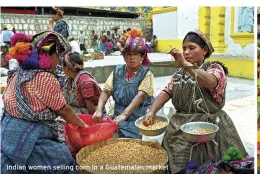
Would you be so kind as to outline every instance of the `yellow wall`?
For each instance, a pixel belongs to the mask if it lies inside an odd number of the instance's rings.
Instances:
[[[205,60],[208,61],[217,61],[217,60],[225,64],[229,71],[229,76],[239,77],[244,78],[250,79],[254,79],[254,60],[229,59],[224,57],[212,57],[208,59]]]
[[[211,7],[211,35],[210,39],[216,53],[224,53],[226,50],[227,49],[227,45],[225,45],[225,13],[226,8],[224,7]]]
[[[215,48],[215,52],[219,52],[223,53],[227,50],[227,45],[225,45],[225,7],[200,7],[199,12],[199,29],[206,33],[209,37],[210,33],[212,33],[210,37],[214,48]],[[254,79],[254,59],[248,60],[244,60],[237,58],[231,59],[224,56],[213,56],[205,61],[214,61],[218,60],[224,63],[228,67],[229,71],[229,76],[239,77],[243,78]],[[168,52],[170,49],[170,45],[177,48],[182,52],[182,40],[158,40],[157,47],[157,52]],[[253,41],[252,40],[248,41],[244,37],[240,36],[239,41],[247,44]],[[166,9],[161,9],[153,12],[152,14],[157,14],[167,12]],[[231,34],[235,33],[234,32],[234,22],[231,21]],[[234,8],[232,8],[231,15],[231,20],[235,20],[234,17]],[[177,8],[170,8],[169,10],[177,10]],[[210,17],[212,14],[212,20]],[[253,37],[251,36],[250,40]]]
[[[156,14],[167,13],[168,12],[177,11],[177,7],[171,7],[167,8],[161,8],[157,9],[153,8],[153,9],[150,13],[151,15]]]
[[[157,44],[156,50],[159,52],[168,52],[170,49],[170,44],[173,47],[175,47],[179,49],[180,50],[182,50],[182,40],[159,40],[158,39]],[[171,7],[165,8],[159,7],[161,8],[154,8],[153,6],[153,11],[150,12],[151,16],[155,14],[167,13],[168,12],[176,11],[179,9],[176,7]]]
[[[210,38],[210,27],[211,11],[210,7],[200,7],[199,10],[199,18],[198,22],[199,26],[198,29],[202,32],[209,38]]]
[[[234,25],[235,21],[235,7],[231,7],[231,13],[230,30],[230,37],[233,39],[234,43],[238,43],[243,48],[247,46],[249,44],[255,43],[254,42],[254,33],[243,32],[239,32],[235,33],[235,23]]]

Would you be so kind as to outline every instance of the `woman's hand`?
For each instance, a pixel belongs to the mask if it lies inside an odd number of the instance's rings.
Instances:
[[[187,62],[183,56],[183,54],[176,48],[174,48],[170,50],[167,54],[171,54],[174,58],[176,62],[177,60],[178,65],[180,66],[184,66],[188,63]]]
[[[88,125],[84,123],[82,126],[77,126],[80,128],[85,128],[90,127]]]
[[[86,126],[86,124],[81,120],[70,106],[66,104],[62,109],[55,111],[56,115],[58,115],[62,118],[68,123],[72,124],[79,127],[80,128],[82,128]]]
[[[152,112],[148,112],[145,116],[145,120],[148,120],[150,125],[154,124],[155,119],[156,115],[156,114]]]
[[[95,113],[94,113],[92,118],[94,122],[99,123],[101,123],[103,112],[98,110],[96,110]]]
[[[49,24],[52,25],[53,25],[54,21],[51,17],[49,20]]]
[[[128,117],[127,115],[123,114],[122,114],[118,116],[112,121],[114,121],[118,123],[121,121],[125,121]]]

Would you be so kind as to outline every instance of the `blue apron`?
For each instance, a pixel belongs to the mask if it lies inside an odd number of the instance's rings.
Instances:
[[[126,67],[126,65],[119,65],[115,68],[113,78],[113,86],[112,95],[115,102],[115,107],[114,116],[116,117],[123,113],[123,112],[129,105],[134,98],[138,93],[138,90],[139,86],[149,70],[149,68],[147,67],[141,66],[135,76],[128,81],[125,77]],[[127,120],[119,122],[119,127],[118,129],[120,137],[129,138],[134,138],[141,139],[142,137],[138,129],[135,125],[135,121],[139,118],[145,115],[146,115],[148,107],[152,102],[152,97],[147,97],[134,112],[129,116]]]

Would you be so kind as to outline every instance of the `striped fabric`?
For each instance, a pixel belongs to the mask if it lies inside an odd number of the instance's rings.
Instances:
[[[65,144],[61,142],[55,141],[55,139],[50,128],[44,124],[39,123],[35,123],[24,120],[18,119],[7,114],[5,114],[2,121],[1,132],[1,173],[6,174],[36,173],[34,174],[43,173],[53,174],[62,173],[78,173],[75,169],[75,161],[72,156],[69,150]],[[36,169],[38,170],[30,170],[28,167],[30,166],[41,167],[39,166],[45,167],[46,170],[40,170],[41,168]],[[7,167],[19,166],[17,165],[21,166],[20,170],[13,170]],[[62,168],[62,166],[66,166],[66,169]],[[60,170],[57,170],[57,167],[60,167]]]
[[[63,128],[61,124],[56,120],[56,115],[54,111],[62,108],[66,103],[65,99],[62,95],[58,82],[52,74],[48,72],[44,72],[41,70],[25,70],[19,69],[18,71],[10,81],[4,95],[4,103],[6,107],[6,111],[12,116],[24,119],[31,121],[44,123],[50,127],[53,131],[53,133],[58,140],[64,141],[63,132]]]
[[[66,104],[66,102],[62,95],[61,95],[59,87],[59,84],[55,77],[51,73],[41,72],[36,75],[35,78],[28,82],[24,84],[23,88],[23,92],[24,96],[28,101],[29,104],[35,112],[39,113],[40,112],[48,107],[52,109],[53,110],[58,110]],[[16,117],[21,117],[17,111],[16,97],[14,92],[15,90],[15,86],[17,78],[17,74],[15,74],[9,85],[7,87],[5,92],[4,103],[9,114]]]
[[[101,89],[96,81],[94,76],[85,71],[80,71],[74,79],[70,78],[66,81],[65,86],[63,89],[63,93],[64,97],[69,105],[71,106],[76,113],[88,113],[88,110],[86,102],[91,101],[96,107],[98,104],[98,100],[100,96],[101,92]]]
[[[210,91],[210,93],[213,98],[219,105],[223,104],[223,100],[225,96],[225,91],[227,83],[227,79],[224,71],[222,66],[216,63],[214,63],[207,65],[207,68],[204,68],[206,72],[207,72],[213,75],[217,78],[218,83],[216,88],[214,90]],[[165,88],[164,91],[167,92],[172,98],[172,90],[174,85],[174,81],[176,73],[172,76],[172,78],[171,80]]]
[[[206,114],[200,109],[192,101],[194,82],[191,76],[188,75],[184,70],[180,70],[175,74],[174,79],[174,83],[172,91],[172,102],[177,111],[176,114],[173,115],[166,132],[163,141],[163,146],[168,153],[169,159],[169,168],[171,173],[176,173],[180,171],[185,168],[185,164],[189,161],[191,148],[194,143],[189,142],[184,138],[180,127],[184,124],[188,122],[200,121],[207,122],[216,123],[217,116],[220,120],[219,126],[219,130],[215,138],[217,145],[212,141],[205,143],[203,143],[195,147],[192,154],[191,160],[201,164],[205,163],[207,161],[217,158],[221,158],[225,153],[231,146],[239,148],[242,154],[246,156],[247,154],[237,131],[230,117],[221,109],[225,103],[225,96],[222,100],[222,103],[219,105],[212,97],[212,96],[207,89],[200,86],[202,93],[199,92],[198,88],[196,89],[195,94],[195,100],[199,99],[203,96],[206,102],[210,115]],[[203,101],[200,106],[204,111],[207,111],[206,105]],[[203,64],[202,69],[206,69],[211,63],[210,62]]]

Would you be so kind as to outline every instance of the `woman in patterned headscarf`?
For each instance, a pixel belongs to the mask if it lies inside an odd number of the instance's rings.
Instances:
[[[50,20],[49,21],[50,30],[53,31],[57,32],[63,36],[63,37],[67,39],[69,36],[69,25],[62,19],[64,14],[64,13],[61,9],[57,8],[52,8],[51,12],[51,16],[52,15]],[[55,26],[54,27],[54,22],[56,22]]]
[[[195,161],[201,164],[209,160],[222,157],[228,149],[229,147],[234,146],[239,148],[243,155],[247,154],[235,127],[231,119],[226,112],[222,110],[225,104],[225,97],[227,81],[227,77],[226,76],[228,72],[227,68],[220,62],[205,62],[206,58],[210,57],[214,50],[209,40],[202,32],[196,30],[188,33],[183,40],[183,54],[174,47],[169,53],[172,55],[179,65],[185,67],[179,69],[173,76],[167,87],[159,94],[146,117],[152,124],[156,118],[156,113],[168,100],[172,99],[172,102],[177,111],[172,117],[169,123],[163,142],[163,146],[168,153],[169,159],[169,167],[170,173],[177,173],[185,168],[185,163],[189,161],[189,157],[192,145],[195,145],[184,138],[180,129],[180,126],[186,123],[191,122],[198,121],[215,123],[220,127],[215,139],[218,145],[215,145],[213,141],[200,144],[193,149],[191,160]],[[192,66],[196,64],[199,68],[185,68],[188,66]],[[197,85],[195,92],[193,87]],[[218,123],[218,119],[221,121]]]
[[[63,70],[65,74],[69,77],[67,80],[63,89],[63,94],[65,98],[69,105],[73,108],[76,113],[90,114],[94,114],[98,101],[99,97],[101,93],[101,89],[98,84],[94,76],[93,76],[89,73],[83,69],[84,62],[79,53],[75,52],[71,52],[67,54],[63,60]]]
[[[19,68],[9,74],[8,83],[3,96],[4,110],[2,117],[1,136],[2,146],[1,151],[2,173],[9,173],[7,166],[13,166],[17,165],[24,166],[45,166],[47,165],[51,167],[63,165],[74,167],[75,162],[64,142],[63,129],[63,125],[59,119],[57,120],[58,116],[62,117],[66,122],[76,125],[80,128],[87,126],[77,116],[70,106],[66,104],[65,100],[60,89],[60,86],[51,70],[56,67],[59,60],[59,56],[62,56],[69,51],[69,46],[66,40],[62,36],[55,32],[43,32],[36,35],[31,38],[22,33],[15,34],[11,39],[11,44],[10,55],[19,62]],[[31,171],[25,167],[22,170],[26,173]],[[70,169],[65,169],[61,172],[67,173]],[[47,168],[52,172],[54,168]],[[44,171],[36,171],[39,173]]]
[[[131,31],[117,44],[123,55],[126,65],[117,65],[114,71],[110,75],[107,80],[99,100],[97,109],[93,117],[95,121],[100,122],[104,107],[105,104],[110,96],[112,95],[115,102],[115,108],[114,115],[115,121],[119,123],[119,127],[118,129],[120,137],[137,138],[142,138],[137,128],[134,123],[136,119],[146,114],[148,107],[151,103],[153,93],[154,89],[154,79],[153,74],[147,65],[150,63],[150,62],[147,56],[148,51],[140,30],[135,29]]]

